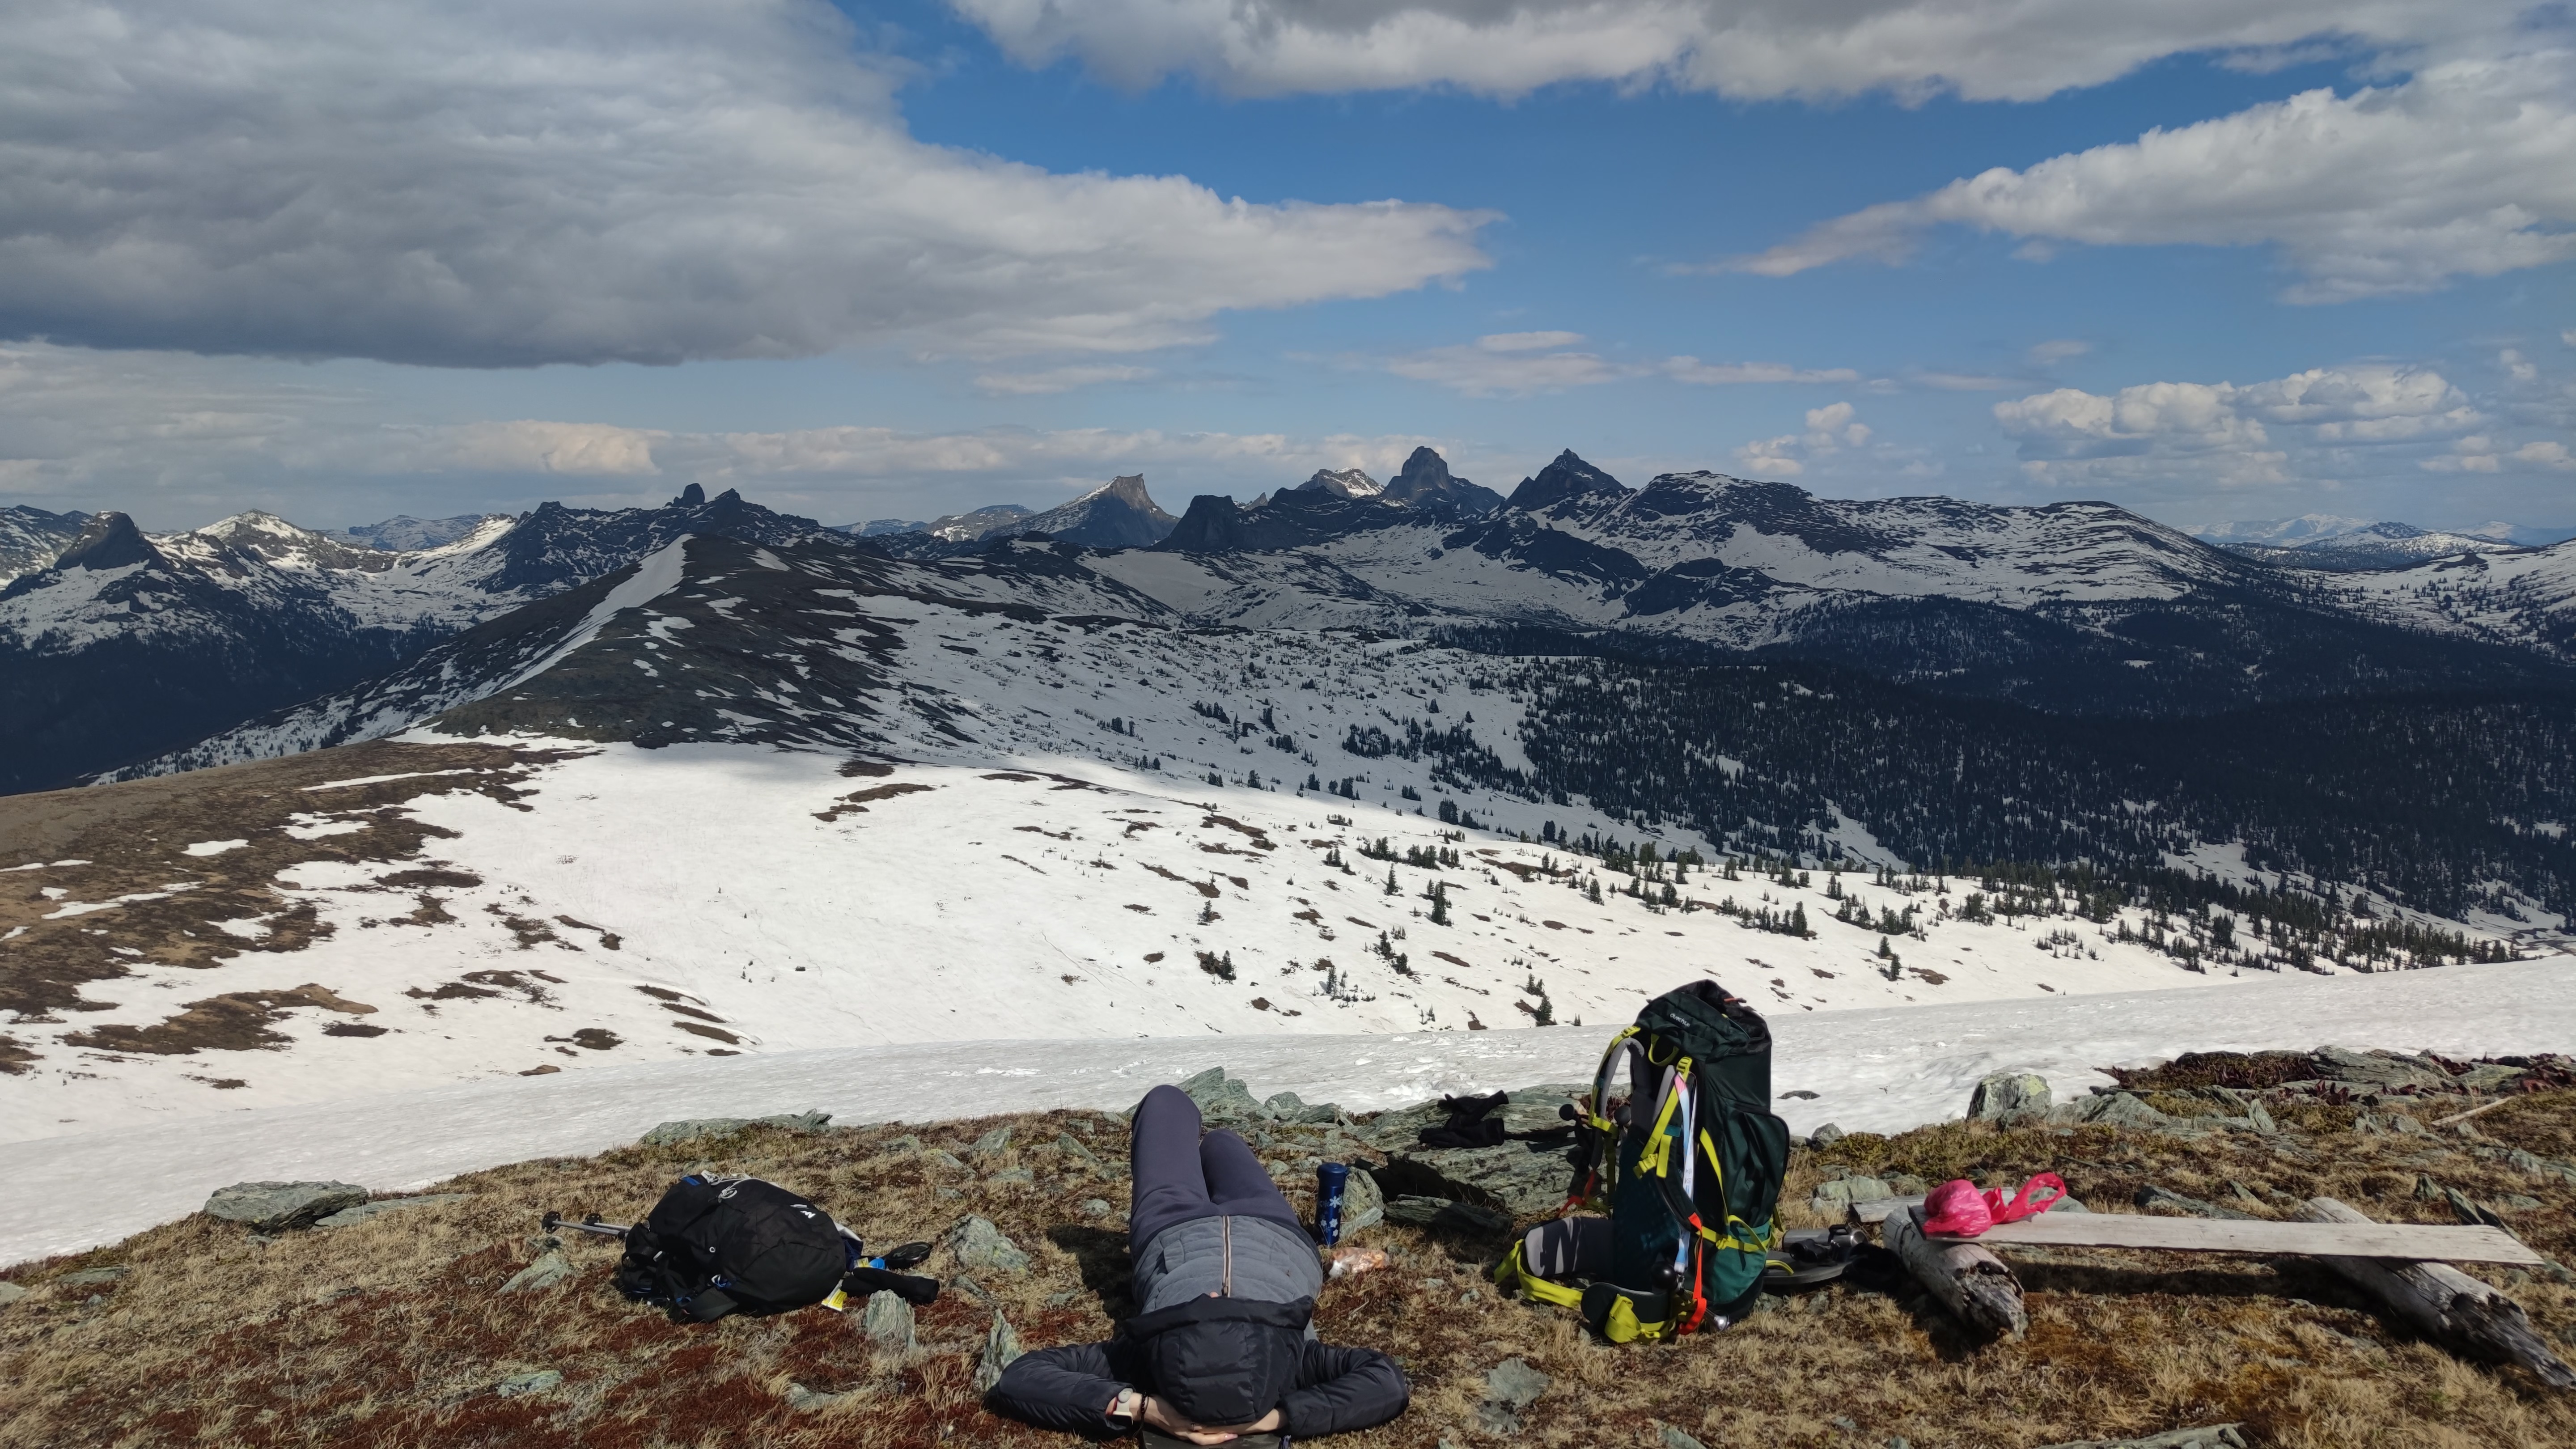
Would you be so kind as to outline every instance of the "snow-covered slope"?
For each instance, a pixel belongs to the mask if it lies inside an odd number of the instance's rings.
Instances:
[[[0,588],[19,576],[48,566],[59,553],[78,536],[90,516],[76,511],[59,513],[23,506],[0,507]]]
[[[1152,1037],[868,1044],[724,1059],[654,1062],[527,1079],[506,1077],[21,1141],[11,1148],[13,1182],[27,1201],[82,1202],[80,1213],[20,1213],[0,1222],[0,1265],[88,1248],[196,1210],[211,1190],[239,1180],[350,1180],[380,1191],[418,1188],[454,1174],[537,1157],[591,1153],[632,1141],[661,1120],[819,1110],[846,1124],[921,1119],[929,1102],[960,1117],[1071,1106],[1111,1111],[1131,1105],[1149,1086],[1222,1065],[1263,1095],[1284,1090],[1361,1111],[1589,1076],[1609,1031],[1597,1025],[1478,1033]],[[2576,1036],[2576,971],[2562,960],[2330,982],[2296,979],[2227,988],[1774,1016],[1776,1092],[1778,1108],[1801,1135],[1830,1120],[1850,1130],[1894,1132],[1959,1114],[1976,1080],[1996,1070],[2038,1071],[2062,1100],[2108,1082],[2101,1067],[2142,1065],[2190,1050],[2306,1049],[2325,1044],[2471,1055],[2563,1050]]]
[[[1050,546],[1018,545],[959,562],[894,561],[835,546],[689,537],[614,576],[489,626],[336,706],[339,726],[403,739],[22,801],[0,838],[30,840],[18,901],[0,900],[14,1008],[0,1099],[46,1132],[409,1084],[687,1054],[967,1037],[1449,1030],[1629,1016],[1645,997],[1711,971],[1776,1013],[2195,985],[2213,979],[2144,940],[2163,935],[2146,910],[1980,919],[1966,883],[1876,876],[1890,857],[1851,821],[1830,829],[1848,874],[1721,870],[1722,843],[1677,824],[1614,819],[1581,800],[1467,785],[1450,766],[1464,747],[1518,771],[1527,691],[1495,658],[1360,632],[1200,630]],[[1554,842],[1612,835],[1657,846],[1656,863],[1627,875]],[[1472,742],[1446,752],[1394,748],[1428,722]],[[235,740],[241,756],[309,743],[310,735]],[[29,836],[55,810],[90,823]],[[2420,917],[2376,898],[2374,920]]]
[[[2356,613],[2413,629],[2528,651],[2569,663],[2576,663],[2576,539],[2542,548],[2459,555],[2409,568],[2334,577],[2327,586],[2338,601]]]

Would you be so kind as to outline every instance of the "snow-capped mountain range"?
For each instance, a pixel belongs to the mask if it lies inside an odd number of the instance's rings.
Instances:
[[[1130,476],[1047,513],[965,515],[931,530],[864,537],[691,488],[664,508],[601,512],[546,505],[521,518],[490,517],[436,548],[389,552],[251,513],[187,534],[145,536],[125,517],[9,512],[7,540],[31,557],[77,520],[58,556],[0,590],[0,659],[24,685],[0,711],[14,741],[0,788],[30,789],[141,762],[233,758],[249,738],[309,744],[352,736],[462,687],[433,679],[484,677],[458,660],[537,645],[565,611],[513,619],[512,612],[604,579],[686,535],[817,546],[851,555],[969,560],[1004,537],[1049,536],[1044,555],[1127,612],[1155,607],[1189,626],[1443,634],[1490,648],[1635,652],[1674,658],[1794,658],[1830,662],[1931,689],[2077,713],[2172,713],[2365,691],[2558,685],[2576,677],[2576,545],[2485,549],[2411,567],[2352,574],[2274,567],[2103,503],[2006,508],[1935,497],[1848,502],[1709,472],[1662,475],[1633,490],[1568,451],[1498,502],[1422,448],[1386,487],[1352,469],[1246,504],[1203,495],[1176,521]],[[2307,534],[2335,538],[2343,520],[2300,520]],[[458,519],[385,535],[435,536]]]
[[[2264,562],[2287,567],[2349,572],[2384,570],[2476,553],[2502,553],[2550,545],[2576,537],[2576,530],[2534,528],[2497,521],[2462,530],[2430,530],[2395,521],[2375,521],[2311,513],[2295,518],[2217,523],[2193,531],[2194,536]]]
[[[13,746],[0,761],[0,792],[41,788],[178,747],[252,717],[394,669],[440,640],[618,569],[686,534],[738,536],[776,542],[834,536],[811,521],[774,514],[728,492],[710,501],[693,485],[665,508],[594,512],[549,503],[520,518],[490,517],[444,546],[389,553],[252,512],[188,533],[146,535],[123,513],[92,514],[46,564],[21,572],[0,590],[0,669],[14,685],[0,700],[0,735]]]

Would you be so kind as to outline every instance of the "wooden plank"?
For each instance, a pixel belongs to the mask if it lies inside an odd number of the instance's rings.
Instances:
[[[2523,1309],[2502,1292],[2441,1263],[2328,1256],[2323,1262],[2391,1307],[2401,1317],[2439,1343],[2470,1356],[2519,1363],[2553,1388],[2576,1388],[2576,1372],[2554,1355],[2532,1327]],[[2335,1199],[2318,1197],[2301,1205],[2303,1220],[2349,1226],[2370,1222],[2364,1215]]]
[[[2476,1226],[2175,1218],[2114,1214],[2049,1214],[1990,1229],[1973,1239],[1938,1239],[1934,1241],[1975,1241],[1992,1247],[2025,1246],[2105,1247],[2213,1252],[2479,1262],[2538,1265],[2547,1260],[2500,1228]]]
[[[2020,1282],[2008,1266],[1974,1241],[1932,1240],[1923,1235],[1915,1214],[1906,1212],[1888,1216],[1882,1230],[1884,1245],[1955,1315],[1971,1326],[1990,1334],[2020,1338],[2028,1327]]]

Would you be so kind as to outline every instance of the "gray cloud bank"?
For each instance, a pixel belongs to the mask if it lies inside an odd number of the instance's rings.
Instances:
[[[1064,175],[912,139],[892,103],[897,75],[856,52],[848,24],[819,0],[450,0],[433,6],[365,0],[17,0],[0,47],[0,335],[89,345],[478,366],[800,356],[863,343],[966,356],[1137,350],[1202,339],[1215,312],[1389,294],[1486,265],[1474,237],[1488,216],[1420,203],[1246,204],[1179,177]]]

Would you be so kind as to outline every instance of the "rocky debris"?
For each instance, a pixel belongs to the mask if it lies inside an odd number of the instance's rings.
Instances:
[[[1658,1425],[1661,1449],[1707,1449],[1701,1440],[1672,1425]]]
[[[1068,1133],[1060,1133],[1053,1144],[1058,1151],[1084,1164],[1094,1166],[1101,1165],[1102,1159],[1087,1146]]]
[[[2160,1208],[2195,1216],[2242,1220],[2251,1220],[2255,1215],[2187,1196],[2151,1183],[2140,1188],[2133,1198],[2134,1205],[2144,1211],[2151,1212]]]
[[[928,1155],[935,1164],[949,1168],[962,1170],[968,1167],[964,1160],[943,1149],[934,1149]]]
[[[381,1215],[414,1209],[440,1206],[466,1200],[471,1194],[434,1194],[409,1197],[374,1200],[343,1209],[315,1221],[312,1225],[318,1228],[337,1228],[351,1226]]]
[[[5,1307],[29,1296],[29,1290],[14,1282],[0,1281],[0,1307]]]
[[[881,1291],[871,1294],[867,1299],[861,1316],[860,1331],[879,1349],[890,1352],[907,1353],[919,1348],[912,1304],[892,1292]]]
[[[1390,1196],[1444,1197],[1482,1204],[1517,1218],[1551,1211],[1562,1204],[1572,1175],[1564,1144],[1508,1141],[1490,1148],[1416,1149],[1408,1153],[1391,1153],[1387,1164],[1375,1170],[1378,1185]]]
[[[1517,1357],[1506,1360],[1487,1375],[1486,1394],[1477,1409],[1478,1426],[1488,1433],[1507,1436],[1519,1433],[1524,1426],[1522,1417],[1550,1385],[1552,1379],[1528,1365],[1523,1359]]]
[[[1222,1066],[1210,1068],[1177,1084],[1198,1106],[1204,1121],[1212,1125],[1236,1126],[1269,1119],[1261,1103],[1253,1098],[1247,1085],[1242,1079],[1229,1076]]]
[[[2047,1449],[2247,1449],[2247,1442],[2236,1423],[2204,1427],[2179,1429],[2145,1437],[2110,1440],[2073,1441],[2044,1447]]]
[[[2149,1105],[2140,1094],[2123,1091],[2110,1091],[2093,1096],[2081,1102],[2065,1104],[2052,1109],[2046,1118],[2050,1123],[2064,1125],[2093,1125],[2140,1130],[2167,1131],[2173,1129],[2178,1120]]]
[[[1340,1231],[1345,1241],[1359,1232],[1382,1223],[1386,1217],[1386,1201],[1383,1191],[1372,1173],[1363,1169],[1354,1169],[1349,1175],[1345,1189]]]
[[[1829,1122],[1818,1127],[1809,1139],[1811,1146],[1819,1149],[1829,1146],[1848,1135],[1836,1124]]]
[[[1384,1215],[1387,1220],[1430,1229],[1470,1234],[1488,1234],[1506,1232],[1513,1224],[1513,1218],[1500,1210],[1482,1204],[1439,1197],[1406,1195],[1391,1197],[1385,1202]]]
[[[260,1182],[241,1182],[218,1190],[210,1196],[203,1211],[218,1220],[242,1224],[255,1233],[271,1234],[308,1226],[321,1218],[367,1202],[367,1189],[341,1182]]]
[[[972,1381],[975,1392],[980,1395],[990,1390],[998,1381],[1004,1369],[1023,1352],[1017,1333],[998,1310],[994,1316]]]
[[[504,1294],[539,1291],[556,1287],[574,1276],[574,1266],[557,1245],[550,1244],[534,1260],[504,1283],[498,1291]]]
[[[2453,1088],[2452,1076],[2437,1060],[2387,1050],[2359,1051],[2327,1045],[2310,1054],[2319,1079],[2384,1090],[2405,1087],[2447,1089]]]
[[[1106,1218],[1114,1212],[1114,1208],[1107,1200],[1095,1197],[1083,1200],[1078,1207],[1083,1216],[1091,1218]]]
[[[2543,1158],[2522,1149],[2505,1149],[2501,1159],[2516,1170],[2535,1178],[2555,1178],[2569,1185],[2576,1185],[2576,1165]]]
[[[1006,1123],[990,1130],[980,1136],[969,1150],[975,1156],[995,1156],[1004,1152],[1012,1141],[1013,1127]]]
[[[1973,1091],[1967,1114],[1971,1120],[2009,1122],[2046,1113],[2052,1105],[2052,1090],[2044,1077],[2030,1073],[1996,1073],[1982,1079]]]
[[[548,1369],[517,1374],[503,1379],[492,1386],[491,1392],[500,1397],[511,1397],[549,1393],[562,1385],[565,1376],[559,1371]]]
[[[105,1266],[66,1273],[56,1280],[59,1285],[77,1287],[95,1287],[116,1283],[129,1276],[130,1269],[122,1266]]]
[[[791,1381],[785,1396],[786,1403],[793,1412],[812,1412],[830,1407],[852,1397],[851,1393],[818,1392]]]
[[[1293,1092],[1282,1092],[1264,1100],[1260,1106],[1271,1120],[1291,1124],[1331,1125],[1343,1121],[1343,1114],[1336,1104],[1328,1103],[1307,1104]]]
[[[754,1118],[726,1118],[692,1119],[663,1122],[647,1132],[639,1141],[643,1146],[669,1146],[703,1139],[728,1137],[754,1126],[769,1126],[797,1132],[822,1131],[832,1119],[828,1113],[809,1111],[797,1114],[778,1114]]]
[[[1031,1259],[989,1220],[977,1215],[967,1215],[955,1225],[945,1239],[945,1245],[953,1258],[963,1267],[1014,1273],[1026,1272],[1030,1265]]]

